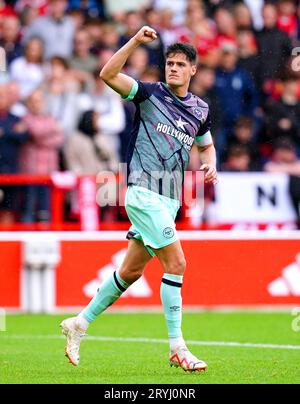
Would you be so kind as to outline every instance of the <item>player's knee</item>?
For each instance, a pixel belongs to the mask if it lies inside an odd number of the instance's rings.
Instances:
[[[179,275],[183,275],[186,269],[186,261],[184,256],[183,256],[181,257],[180,257],[173,259],[167,267],[167,272],[170,274]]]

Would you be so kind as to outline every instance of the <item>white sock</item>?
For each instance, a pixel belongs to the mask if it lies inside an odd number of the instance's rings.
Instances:
[[[183,337],[178,337],[174,338],[170,338],[170,346],[171,352],[175,351],[180,347],[185,347],[186,345],[184,340]]]
[[[90,324],[84,317],[82,313],[80,313],[76,318],[76,324],[79,329],[85,332],[86,332],[90,325]]]

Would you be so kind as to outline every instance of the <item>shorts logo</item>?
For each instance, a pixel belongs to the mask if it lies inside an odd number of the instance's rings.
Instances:
[[[168,227],[164,230],[163,234],[164,236],[164,237],[169,239],[173,237],[174,235],[174,230],[172,228]]]

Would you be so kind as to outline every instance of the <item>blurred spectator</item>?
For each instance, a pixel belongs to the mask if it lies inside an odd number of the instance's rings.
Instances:
[[[24,8],[20,14],[20,19],[22,26],[20,34],[22,39],[25,37],[28,30],[39,16],[39,10],[29,5]]]
[[[4,0],[0,0],[0,26],[1,26],[3,22],[6,17],[16,16],[16,13],[12,6],[6,4],[6,3]]]
[[[258,87],[260,83],[260,65],[258,53],[258,49],[256,39],[254,34],[252,30],[248,29],[239,29],[237,40],[238,38],[239,59],[238,63],[239,67],[247,71],[256,84]]]
[[[59,169],[59,149],[62,147],[64,139],[63,132],[57,121],[45,112],[44,94],[40,89],[32,93],[27,102],[28,113],[23,120],[28,128],[29,136],[28,141],[22,146],[20,157],[20,171],[23,173],[37,175],[47,175],[51,174]],[[50,219],[50,190],[45,186],[39,186],[34,185],[26,187],[24,195],[24,203],[22,221],[25,223],[30,223],[38,220],[48,222]]]
[[[300,230],[300,161],[297,155],[296,150],[292,142],[286,141],[281,140],[275,144],[273,152],[271,161],[265,165],[265,171],[269,173],[283,173],[289,175],[290,179],[289,190],[291,198],[298,220],[298,227]]]
[[[74,54],[70,60],[70,64],[71,68],[91,73],[97,68],[97,61],[95,57],[90,52],[92,44],[91,38],[89,33],[87,29],[82,29],[76,32],[74,44],[75,44],[74,49]]]
[[[225,149],[229,133],[232,129],[235,122],[241,116],[246,116],[254,119],[256,109],[259,104],[258,92],[253,81],[247,72],[241,69],[237,66],[238,58],[237,48],[232,42],[224,42],[222,46],[222,54],[220,62],[220,66],[217,71],[216,78],[216,89],[220,100],[224,118],[223,123],[223,131],[219,135],[217,139],[217,144],[220,154]]]
[[[160,12],[154,8],[152,7],[150,7],[145,9],[144,8],[142,16],[144,21],[145,21],[145,24],[159,31],[161,35],[161,13],[164,11]],[[173,30],[174,28],[174,27],[172,23],[171,23]]]
[[[156,82],[160,81],[161,77],[161,75],[160,70],[156,67],[151,66],[149,67],[148,67],[142,72],[140,76],[140,80],[144,82],[156,83]]]
[[[50,0],[49,5],[49,15],[47,16],[37,18],[29,28],[25,37],[25,43],[32,37],[40,37],[45,46],[45,58],[49,59],[54,56],[59,56],[67,58],[71,57],[73,49],[73,44],[75,32],[75,26],[73,20],[65,15],[68,3],[67,0]]]
[[[240,29],[246,29],[251,30],[253,27],[252,15],[247,5],[241,2],[236,5],[234,9],[234,14],[237,28]]]
[[[271,173],[276,173],[276,172],[288,174],[289,175],[300,176],[300,161],[297,155],[296,150],[294,145],[291,141],[287,140],[281,139],[274,144],[273,152],[272,154],[271,161],[265,165],[265,171]]]
[[[75,9],[79,10],[87,17],[95,17],[104,16],[104,5],[102,0],[69,0],[69,6],[71,9]]]
[[[86,90],[86,86],[91,85],[92,74],[97,67],[97,61],[96,57],[92,55],[90,51],[92,44],[90,36],[88,31],[84,29],[80,29],[76,34],[75,39],[75,45],[74,54],[70,61],[70,66],[73,70],[73,74],[76,78],[83,85]]]
[[[76,129],[78,125],[79,119],[82,113],[82,106],[80,102],[80,84],[72,74],[69,68],[68,62],[65,59],[58,57],[51,59],[49,76],[45,85],[46,101],[46,109],[60,124],[64,131],[66,136],[71,135]]]
[[[294,141],[300,154],[300,102],[298,96],[298,77],[293,75],[288,75],[282,79],[283,91],[280,101],[270,102],[266,108],[266,116],[265,120],[266,128],[266,141],[273,141],[279,138],[289,138]]]
[[[112,90],[100,79],[98,69],[94,74],[96,85],[95,83],[95,88],[91,95],[87,96],[85,104],[85,110],[90,110],[92,107],[97,112],[99,117],[98,122],[98,130],[101,134],[103,139],[110,145],[111,153],[115,156],[115,160],[120,160],[120,140],[119,135],[123,130],[125,126],[125,115],[124,110],[120,96]]]
[[[107,17],[114,17],[115,13],[125,12],[132,11],[136,11],[140,10],[144,7],[148,7],[151,3],[152,0],[128,0],[124,1],[116,0],[104,0],[105,9],[106,11]],[[181,1],[183,0],[179,0],[177,1]]]
[[[20,89],[20,84],[16,82],[12,81],[7,84],[8,92],[9,103],[10,109],[10,113],[20,118],[22,118],[26,115],[27,111],[27,109],[23,102]]]
[[[100,132],[98,123],[101,115],[94,111],[86,111],[81,118],[77,132],[67,141],[65,148],[65,156],[68,169],[78,175],[96,175],[102,171],[109,170],[117,172],[118,168],[118,160],[116,160],[115,156],[111,151],[110,145]]]
[[[21,27],[19,19],[15,16],[11,16],[5,18],[3,22],[1,35],[0,38],[0,46],[5,49],[6,53],[7,65],[9,66],[12,62],[14,60],[22,55],[22,46],[20,42],[20,31]]]
[[[125,30],[124,34],[120,38],[119,44],[119,48],[129,41],[143,25],[142,17],[140,13],[131,11],[127,13],[125,23]],[[164,47],[160,36],[158,32],[158,39],[150,44],[144,46],[148,53],[149,57],[149,64],[157,67],[163,70],[164,62],[165,61],[164,54]]]
[[[194,1],[196,2],[189,2],[187,7],[186,22],[186,32],[179,36],[179,40],[185,42],[189,42],[196,48],[202,63],[204,63],[214,67],[218,64],[218,59],[219,55],[218,48],[217,35],[215,23],[207,17],[205,8],[202,2]]]
[[[279,0],[278,5],[278,21],[277,25],[280,30],[286,33],[293,39],[297,38],[298,22],[296,14],[297,9],[295,0]]]
[[[20,14],[21,13],[25,10],[29,8],[33,8],[37,11],[38,15],[45,15],[47,11],[49,1],[47,0],[17,0],[16,3],[15,7],[16,11]]]
[[[85,24],[86,18],[82,11],[78,9],[72,9],[68,11],[66,15],[70,17],[72,20],[75,28],[75,32],[79,31],[79,30],[83,29],[83,28]]]
[[[180,37],[180,27],[174,26],[173,24],[173,20],[174,12],[172,8],[164,8],[159,11],[160,19],[159,26],[159,30],[165,49],[169,46],[177,41]]]
[[[228,9],[220,7],[216,12],[214,17],[217,25],[218,34],[217,39],[218,46],[222,47],[223,43],[228,43],[237,44],[237,27],[236,22],[232,13]]]
[[[228,152],[227,158],[225,162],[222,166],[222,171],[231,172],[247,172],[251,171],[251,153],[248,147],[244,145],[238,145],[240,146],[235,145],[231,146]]]
[[[255,129],[254,122],[250,118],[246,117],[240,117],[235,124],[233,133],[229,141],[229,149],[234,146],[246,146],[251,154],[251,170],[261,171],[262,165],[259,151],[255,134]]]
[[[154,8],[160,11],[164,9],[172,9],[173,11],[173,25],[179,25],[184,23],[184,18],[187,5],[187,1],[185,0],[154,0],[153,3]]]
[[[193,79],[191,86],[191,91],[198,96],[204,100],[209,105],[211,113],[212,118],[212,133],[217,136],[221,128],[223,120],[223,113],[221,103],[215,88],[216,74],[214,69],[204,65],[199,65],[198,70],[196,74]]]
[[[0,85],[0,174],[15,174],[18,172],[19,164],[19,152],[21,144],[27,139],[27,129],[20,119],[9,112],[10,106],[8,94],[8,89],[7,85]],[[1,187],[2,195],[3,197],[0,206],[0,223],[11,223],[14,219],[14,211],[19,208],[17,202],[17,191],[15,187]]]
[[[25,48],[24,56],[17,59],[12,63],[9,70],[11,80],[16,81],[20,86],[21,97],[24,98],[28,97],[37,87],[41,85],[45,77],[45,74],[43,64],[43,45],[40,39],[36,38],[32,38],[27,44]]]
[[[139,47],[132,53],[128,60],[127,66],[126,70],[127,74],[135,79],[140,79],[141,74],[143,73],[149,64],[149,58],[148,53],[146,49],[142,47]]]
[[[252,20],[255,30],[260,31],[263,27],[263,25],[262,10],[265,3],[265,0],[244,0],[244,2],[248,7],[250,11],[252,16]]]
[[[96,57],[101,49],[102,45],[103,27],[104,25],[100,20],[96,19],[90,19],[85,23],[85,28],[89,33],[91,40],[92,44],[92,48],[91,50],[92,54],[96,55]],[[118,43],[119,37],[116,42]]]
[[[27,132],[26,127],[19,118],[13,115],[9,112],[10,106],[8,87],[7,85],[0,85],[0,154],[0,173],[17,173],[18,169],[18,150],[21,143],[26,140]]]
[[[276,6],[271,4],[266,4],[263,10],[264,28],[257,36],[259,52],[260,74],[260,82],[265,93],[269,93],[269,80],[271,80],[283,70],[283,68],[287,63],[291,55],[292,49],[291,41],[287,34],[281,31],[277,27],[278,15]]]
[[[117,26],[113,23],[107,23],[103,25],[102,30],[102,38],[101,40],[103,47],[111,49],[115,51],[119,50],[120,35],[118,31]]]

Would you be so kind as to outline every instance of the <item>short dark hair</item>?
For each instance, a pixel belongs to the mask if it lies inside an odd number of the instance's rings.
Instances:
[[[165,53],[166,58],[170,57],[172,55],[182,53],[180,54],[184,54],[191,63],[196,64],[197,62],[197,52],[195,48],[191,45],[187,43],[179,42],[176,43],[171,45],[167,48],[166,55]]]

